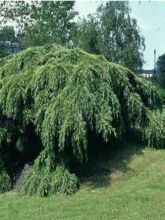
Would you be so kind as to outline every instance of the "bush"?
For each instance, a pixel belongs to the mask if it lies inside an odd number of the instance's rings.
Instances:
[[[4,168],[2,162],[0,162],[0,193],[6,192],[10,190],[11,188],[11,182],[10,178]]]
[[[35,194],[41,196],[48,196],[58,192],[60,192],[68,195],[78,190],[79,184],[77,177],[73,174],[70,173],[63,163],[56,163],[58,162],[54,160],[52,156],[54,154],[45,155],[44,156],[45,152],[42,152],[35,162],[34,168],[31,171],[28,175],[25,184],[22,189],[22,192],[26,194],[31,195]],[[46,158],[46,160],[43,159]]]
[[[165,147],[165,110],[161,111],[158,110],[156,111],[151,112],[150,117],[150,119],[148,127],[145,129],[144,130],[144,139],[147,140],[149,146],[155,147],[159,147],[161,148]]]

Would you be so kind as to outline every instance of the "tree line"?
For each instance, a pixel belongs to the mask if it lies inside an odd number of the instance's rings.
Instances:
[[[50,43],[54,43],[71,48],[78,47],[90,53],[104,55],[108,61],[116,62],[125,66],[136,72],[140,72],[142,70],[142,66],[144,62],[143,57],[143,52],[145,48],[144,38],[140,32],[136,19],[131,16],[131,10],[128,1],[111,2],[101,3],[94,14],[89,15],[85,18],[80,18],[77,11],[75,11],[75,1],[33,1],[29,3],[22,1],[9,2],[4,1],[0,3],[0,14],[1,20],[0,35],[0,39],[17,40],[18,35],[23,35],[23,48],[25,49],[32,46],[41,46]],[[6,55],[3,51],[1,56]],[[9,29],[8,25],[12,26]]]

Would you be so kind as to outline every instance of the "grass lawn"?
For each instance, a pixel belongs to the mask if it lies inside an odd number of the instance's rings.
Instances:
[[[23,220],[27,219],[32,220],[55,220],[59,219],[92,220],[100,220],[104,219],[109,220],[156,220],[165,220],[165,150],[156,150],[147,148],[129,147],[126,151],[120,152],[115,156],[115,160],[109,161],[110,166],[113,171],[111,175],[99,177],[95,176],[84,181],[81,185],[81,189],[76,193],[71,196],[60,195],[60,194],[48,198],[28,197],[23,196],[18,193],[11,192],[1,195],[0,196],[0,220]]]

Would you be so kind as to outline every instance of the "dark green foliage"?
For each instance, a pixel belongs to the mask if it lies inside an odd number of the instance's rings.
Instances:
[[[161,96],[163,105],[165,105],[165,89],[158,87],[158,89],[160,96]]]
[[[157,80],[159,84],[162,88],[165,88],[165,54],[164,54],[160,56],[159,55],[157,62],[157,72],[156,77],[157,75]]]
[[[1,58],[5,57],[6,56],[10,54],[6,51],[5,44],[6,41],[10,41],[14,42],[16,41],[14,28],[9,26],[5,26],[1,27],[0,25],[0,61],[1,63]]]
[[[147,126],[149,116],[148,111],[161,106],[161,100],[156,88],[152,83],[141,78],[127,69],[114,63],[110,63],[101,56],[91,55],[79,49],[66,49],[62,47],[53,45],[45,45],[47,46],[30,48],[16,55],[5,58],[0,66],[0,114],[2,119],[0,134],[2,138],[4,150],[14,148],[16,152],[25,155],[35,147],[36,157],[41,150],[40,156],[36,159],[33,169],[29,175],[25,186],[24,191],[30,194],[36,193],[41,195],[50,194],[57,191],[68,193],[75,191],[78,185],[76,177],[68,172],[71,158],[75,158],[80,161],[88,159],[90,148],[95,148],[97,143],[89,146],[90,138],[98,137],[105,143],[122,137],[127,131],[136,127],[141,128]],[[28,145],[26,140],[29,140],[35,138],[37,141]]]
[[[14,42],[16,40],[14,28],[10,26],[2,26],[4,27],[0,27],[0,41],[10,41]]]
[[[4,48],[0,48],[0,59],[7,56],[8,54]]]
[[[2,162],[0,160],[0,193],[6,192],[10,190],[11,188],[11,181],[9,176],[5,170]]]
[[[80,48],[89,53],[98,54],[100,54],[100,48],[101,46],[99,42],[101,41],[100,35],[101,35],[99,27],[100,27],[100,25],[98,19],[96,19],[94,15],[88,15],[88,17],[79,20],[77,25],[76,34],[72,37],[74,37],[73,39],[74,45],[78,46]]]

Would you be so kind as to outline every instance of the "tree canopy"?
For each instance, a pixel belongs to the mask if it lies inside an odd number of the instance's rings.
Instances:
[[[69,45],[74,27],[75,27],[75,23],[73,20],[74,16],[75,18],[76,13],[73,9],[74,3],[74,1],[41,1],[40,3],[36,5],[37,4],[32,5],[31,9],[32,11],[32,16],[34,20],[33,24],[27,28],[25,38],[25,47],[41,45],[44,45],[46,41],[46,43],[54,43],[64,45]]]
[[[161,105],[161,100],[156,88],[151,82],[139,77],[128,69],[114,63],[109,62],[102,56],[98,56],[86,53],[80,49],[67,49],[60,46],[50,45],[46,45],[42,47],[32,47],[18,54],[4,58],[0,64],[0,118],[1,122],[0,135],[4,154],[13,154],[13,152],[21,153],[21,157],[17,157],[17,161],[23,160],[22,163],[35,160],[35,164],[28,178],[24,188],[26,192],[30,194],[37,193],[41,195],[48,195],[53,192],[60,191],[67,193],[75,191],[78,186],[78,181],[76,177],[70,174],[69,169],[70,160],[72,157],[81,162],[88,159],[90,149],[95,149],[96,144],[91,144],[90,140],[99,137],[103,143],[108,143],[113,139],[119,139],[130,129],[137,127],[141,128],[147,126],[148,119],[150,110],[155,109]],[[40,171],[45,174],[41,175]]]
[[[24,47],[26,48],[32,46],[36,46],[43,45],[47,43],[53,43],[60,44],[65,46],[69,44],[71,39],[73,30],[75,26],[75,23],[73,19],[77,13],[73,10],[74,1],[33,1],[29,4],[24,1],[20,1],[8,2],[4,1],[0,3],[0,15],[4,24],[9,23],[13,24],[18,33],[24,35]]]
[[[16,42],[17,39],[16,38],[14,28],[11,26],[2,26],[4,27],[0,27],[0,58],[4,57],[8,55],[8,52],[6,51],[5,44],[6,41]]]
[[[78,27],[77,34],[78,36],[75,40],[76,44],[85,51],[104,55],[109,61],[118,63],[124,65],[132,70],[137,72],[141,70],[143,63],[143,50],[145,49],[144,38],[141,34],[138,25],[136,19],[131,16],[131,10],[127,1],[119,2],[110,1],[99,6],[96,14],[88,16],[88,19],[83,19],[78,22]]]
[[[11,26],[4,26],[0,28],[0,41],[15,41],[16,40],[15,31],[13,27]]]
[[[165,88],[165,54],[162,54],[162,55],[158,57],[157,63],[157,67],[156,72],[157,80],[159,84],[162,88]]]
[[[0,14],[1,24],[6,25],[4,26],[12,25],[14,25],[13,26],[17,32],[22,33],[24,33],[26,28],[33,20],[31,16],[32,13],[30,4],[25,1],[1,1],[0,4]]]
[[[24,49],[33,46],[40,46],[49,43],[55,43],[67,47],[78,47],[90,53],[104,55],[109,61],[118,63],[123,65],[135,72],[140,72],[143,64],[143,52],[145,48],[144,39],[140,32],[136,19],[131,14],[131,10],[129,6],[129,2],[125,1],[121,2],[110,1],[100,5],[97,9],[96,13],[90,15],[86,18],[80,19],[76,19],[78,14],[75,10],[74,5],[75,1],[32,1],[30,4],[23,1],[2,1],[0,4],[0,15],[3,25],[12,24],[19,34],[23,36]]]

